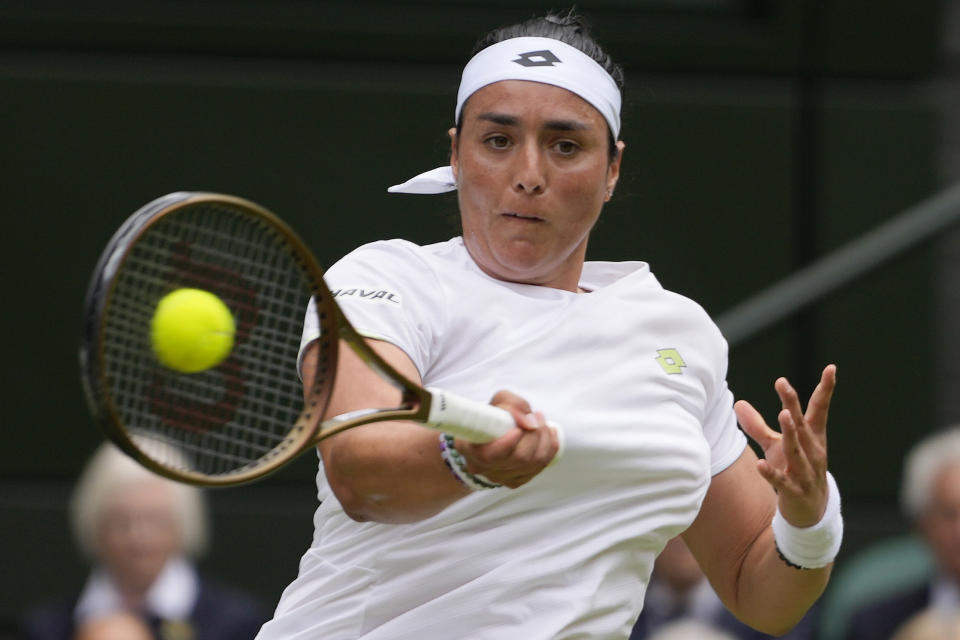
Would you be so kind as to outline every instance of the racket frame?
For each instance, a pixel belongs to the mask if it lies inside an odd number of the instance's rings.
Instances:
[[[168,478],[199,486],[231,486],[255,480],[270,473],[327,437],[362,424],[394,420],[428,421],[435,395],[403,375],[385,361],[350,324],[335,302],[323,279],[323,269],[298,235],[276,215],[256,203],[234,196],[208,192],[175,192],[156,199],[137,210],[117,230],[99,258],[86,293],[79,358],[83,388],[92,414],[107,437],[121,449],[146,467]],[[316,318],[322,334],[319,339],[318,372],[310,388],[305,390],[303,410],[283,441],[255,463],[230,473],[213,475],[160,464],[136,443],[112,400],[105,367],[104,313],[108,312],[119,272],[141,235],[165,216],[185,207],[205,204],[224,205],[258,217],[283,236],[308,278],[316,305]],[[323,419],[334,386],[339,346],[341,340],[384,379],[401,391],[401,405],[394,408],[365,409]]]

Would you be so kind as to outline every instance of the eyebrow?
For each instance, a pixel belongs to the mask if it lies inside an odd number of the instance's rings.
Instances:
[[[505,126],[520,126],[520,119],[511,115],[493,112],[487,112],[476,115],[476,119],[488,121]],[[586,130],[590,128],[587,124],[574,120],[550,120],[545,123],[544,128],[553,130],[566,131],[571,131]]]

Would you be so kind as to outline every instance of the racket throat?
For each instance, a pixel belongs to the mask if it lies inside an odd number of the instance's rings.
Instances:
[[[422,395],[413,391],[405,390],[401,396],[401,403],[400,408],[407,410],[413,411],[418,413],[422,410],[429,411],[429,406],[424,407],[423,399]]]

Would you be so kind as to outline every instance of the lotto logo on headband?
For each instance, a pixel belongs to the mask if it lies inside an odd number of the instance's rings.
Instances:
[[[512,61],[522,66],[527,67],[552,66],[556,63],[560,63],[562,61],[554,55],[550,50],[541,50],[518,54],[521,56],[517,59]]]

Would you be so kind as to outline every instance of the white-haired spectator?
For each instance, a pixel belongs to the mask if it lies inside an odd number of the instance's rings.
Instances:
[[[687,619],[668,623],[660,628],[650,636],[650,640],[737,640],[736,636],[698,620]]]
[[[199,574],[194,563],[204,553],[208,540],[208,517],[204,497],[199,489],[165,479],[145,469],[112,445],[104,444],[91,457],[75,486],[70,505],[70,518],[76,543],[92,567],[86,582],[74,596],[35,608],[24,617],[22,635],[29,640],[71,640],[88,622],[125,611],[139,616],[159,640],[187,635],[198,640],[247,640],[253,638],[266,616],[259,602],[243,593],[214,584]]]
[[[954,640],[960,637],[960,612],[946,612],[933,609],[927,609],[913,617],[898,630],[891,640]]]
[[[918,585],[913,584],[869,602],[857,609],[851,617],[846,637],[850,640],[868,640],[891,637],[910,620],[927,611],[937,612],[937,617],[960,615],[960,427],[951,427],[928,436],[915,445],[905,458],[901,490],[902,508],[931,552],[935,566],[932,578]]]

